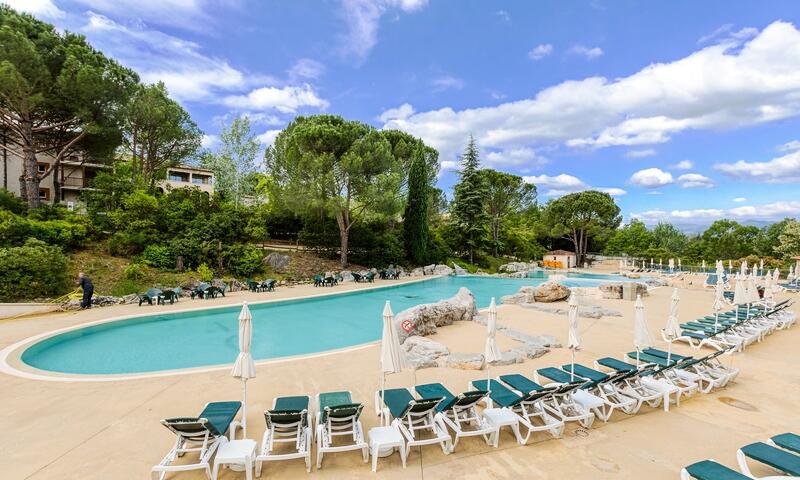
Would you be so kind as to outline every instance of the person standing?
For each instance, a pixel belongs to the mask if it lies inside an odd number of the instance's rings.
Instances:
[[[93,293],[94,288],[91,279],[82,272],[79,272],[79,285],[83,291],[83,297],[81,303],[81,309],[91,308],[91,300]]]

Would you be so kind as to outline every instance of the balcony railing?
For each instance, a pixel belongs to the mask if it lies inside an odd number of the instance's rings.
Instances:
[[[67,177],[63,179],[62,186],[66,187],[70,187],[85,188],[89,187],[90,179],[81,177]]]

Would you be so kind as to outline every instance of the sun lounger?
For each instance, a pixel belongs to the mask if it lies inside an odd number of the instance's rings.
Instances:
[[[751,480],[750,478],[712,460],[704,460],[685,467],[681,472],[681,480],[690,480],[693,478],[699,480]]]
[[[558,392],[567,388],[577,388],[577,384],[570,387],[554,387],[546,388],[534,382],[521,374],[510,374],[501,376],[487,384],[486,380],[474,380],[470,384],[473,388],[484,389],[491,387],[490,395],[487,404],[488,409],[496,407],[509,409],[520,418],[520,424],[526,428],[526,434],[523,438],[520,433],[517,440],[522,444],[526,443],[532,432],[545,431],[549,433],[555,438],[560,438],[564,429],[564,420],[559,415],[558,411],[550,405],[553,401],[553,396]]]
[[[225,434],[230,431],[230,438],[234,437],[236,427],[239,423],[234,421],[241,407],[241,402],[233,401],[229,402],[209,402],[197,417],[179,417],[161,420],[162,424],[176,435],[177,439],[174,445],[160,463],[152,468],[151,473],[153,478],[164,479],[167,473],[171,472],[186,471],[201,469],[211,478],[210,459],[220,445],[226,441]],[[196,463],[172,464],[178,457],[195,452],[199,453],[199,459]]]
[[[183,289],[179,287],[174,288],[176,289],[171,289],[163,290],[161,295],[162,305],[169,301],[171,305],[178,301]]]
[[[695,362],[682,367],[683,369],[692,371],[702,376],[709,385],[701,384],[701,388],[705,393],[712,388],[723,387],[738,376],[739,369],[731,366],[725,366],[718,358],[724,354],[728,354],[734,349],[730,348],[726,350],[720,350],[695,360]],[[660,357],[665,359],[670,358],[680,360],[691,358],[662,350],[651,348],[647,348],[642,351],[647,354]]]
[[[567,364],[560,366],[571,378],[572,372],[590,381],[580,387],[589,391],[603,400],[604,405],[593,412],[606,423],[615,409],[627,414],[634,414],[638,412],[641,406],[642,402],[625,394],[623,390],[625,386],[624,380],[633,376],[638,372],[618,372],[609,374],[578,364]]]
[[[405,438],[406,452],[406,459],[413,446],[419,446],[439,444],[445,454],[452,452],[451,438],[446,428],[435,420],[438,405],[443,401],[445,397],[431,398],[415,398],[411,390],[404,388],[396,388],[376,392],[375,396],[376,406],[383,405],[377,410],[385,425],[391,420],[391,425],[399,429]]]
[[[491,436],[497,429],[490,426],[478,412],[476,406],[488,395],[487,391],[474,390],[454,395],[440,383],[419,385],[414,388],[421,399],[443,399],[436,407],[437,412],[434,418],[445,430],[448,426],[455,434],[451,447],[451,451],[455,449],[460,438],[470,436],[482,436],[487,443],[491,444]]]
[[[357,450],[361,450],[364,462],[369,462],[369,447],[364,438],[360,416],[363,410],[363,403],[353,403],[351,393],[347,391],[322,393],[317,395],[318,410],[316,414],[317,468],[321,468],[324,454],[329,453]],[[334,445],[335,437],[346,438],[350,441],[342,445]]]
[[[678,373],[681,367],[692,360],[692,357],[687,357],[682,360],[674,360],[669,362],[665,359],[657,356],[635,351],[629,352],[624,356],[630,360],[635,361],[637,366],[641,364],[655,364],[657,367],[653,373],[653,377],[659,380],[667,381],[677,388],[679,393],[676,397],[676,405],[679,405],[681,396],[690,396],[699,390],[699,376],[688,372]]]
[[[654,408],[662,404],[665,411],[669,411],[670,396],[679,394],[678,388],[668,382],[652,378],[655,371],[655,365],[642,365],[638,367],[626,362],[610,357],[599,358],[594,363],[595,369],[599,370],[604,367],[612,371],[627,372],[632,375],[623,379],[625,386],[621,388],[622,392],[628,396],[645,403]]]
[[[582,377],[576,374],[553,367],[548,367],[535,370],[536,382],[545,383],[540,380],[543,376],[552,382],[546,385],[562,385],[579,383],[579,388],[572,391],[570,395],[558,396],[554,406],[566,421],[570,421],[563,414],[568,412],[582,416],[589,412],[592,417],[584,417],[580,421],[584,427],[589,428],[593,422],[595,416],[606,422],[614,409],[619,408],[629,409],[635,404],[635,400],[627,398],[622,406],[611,402],[606,403],[605,399],[593,393],[600,382]]]
[[[773,446],[778,447],[796,454],[800,454],[800,435],[792,433],[785,433],[776,435],[767,440],[767,443]]]
[[[757,442],[742,447],[737,452],[737,461],[743,474],[751,478],[764,478],[755,476],[751,471],[747,462],[748,458],[769,466],[779,471],[792,476],[800,476],[800,456],[779,448],[774,447],[762,442]]]
[[[266,428],[262,441],[261,450],[255,461],[256,476],[261,476],[263,461],[277,461],[301,458],[305,459],[307,473],[311,471],[311,446],[313,439],[309,416],[309,396],[292,396],[290,397],[281,397],[274,399],[272,409],[264,412]],[[294,448],[286,453],[281,453],[276,450],[277,444],[293,444]]]

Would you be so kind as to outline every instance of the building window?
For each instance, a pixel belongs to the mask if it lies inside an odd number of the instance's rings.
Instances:
[[[168,178],[170,181],[177,182],[189,182],[188,174],[179,173],[175,172],[170,172]]]
[[[39,191],[39,196],[40,200],[49,201],[50,199],[50,189],[48,188],[40,188]]]
[[[37,170],[39,174],[44,174],[47,170],[49,166],[49,164],[47,163],[43,163],[39,162],[38,164],[37,162]]]
[[[205,185],[210,184],[210,177],[208,176],[196,174],[192,176],[192,183],[194,184]]]

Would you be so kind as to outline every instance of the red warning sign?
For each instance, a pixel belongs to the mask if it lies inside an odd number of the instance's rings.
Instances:
[[[401,327],[405,330],[404,331],[408,333],[412,330],[414,326],[411,320],[405,320],[401,323]]]

